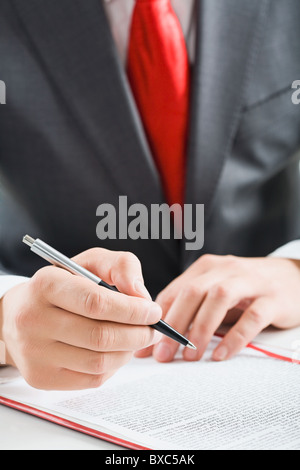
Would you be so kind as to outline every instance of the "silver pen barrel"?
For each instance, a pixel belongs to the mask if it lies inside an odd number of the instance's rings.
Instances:
[[[41,240],[39,239],[34,239],[28,235],[23,237],[23,242],[29,246],[30,246],[31,251],[35,253],[50,263],[58,267],[64,268],[73,274],[81,275],[81,276],[85,277],[98,284],[102,282],[100,278],[68,258]]]

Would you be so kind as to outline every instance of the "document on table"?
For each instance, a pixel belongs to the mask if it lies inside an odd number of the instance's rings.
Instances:
[[[99,389],[76,392],[47,392],[35,390],[27,385],[22,378],[0,387],[0,395],[75,422],[150,449],[300,449],[300,365],[270,358],[247,348],[232,360],[219,363],[211,361],[211,352],[219,339],[214,338],[204,358],[198,363],[185,362],[179,359],[169,364],[159,364],[151,358],[133,360]]]

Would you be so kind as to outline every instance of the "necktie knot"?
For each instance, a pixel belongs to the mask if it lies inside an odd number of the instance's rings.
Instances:
[[[152,8],[150,7],[156,8],[165,7],[165,8],[169,6],[171,9],[171,4],[170,0],[135,0],[136,5],[134,6],[139,7]]]
[[[169,0],[136,0],[136,3],[168,3],[171,1]]]

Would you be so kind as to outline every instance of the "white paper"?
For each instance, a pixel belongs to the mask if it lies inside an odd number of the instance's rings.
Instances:
[[[213,341],[203,360],[197,363],[185,362],[178,360],[170,364],[158,364],[152,358],[144,359],[136,359],[122,369],[99,390],[76,392],[40,392],[32,389],[21,381],[1,386],[0,395],[9,395],[11,399],[19,400],[51,410],[61,415],[145,446],[156,449],[300,449],[300,365],[276,360],[247,349],[238,356],[229,361],[217,363],[210,360],[211,349],[216,346]]]

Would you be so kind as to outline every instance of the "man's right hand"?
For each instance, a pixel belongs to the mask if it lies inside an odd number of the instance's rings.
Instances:
[[[36,388],[48,390],[69,390],[95,388],[100,386],[121,367],[130,360],[134,352],[158,342],[162,335],[146,325],[158,323],[162,314],[161,308],[152,301],[144,285],[140,262],[132,253],[115,252],[95,247],[75,257],[74,261],[91,271],[109,284],[117,287],[120,293],[111,291],[88,280],[71,274],[63,269],[51,266],[40,269],[30,280],[13,288],[6,293],[0,303],[0,336],[7,348],[8,363],[18,368],[21,374],[30,385]]]

